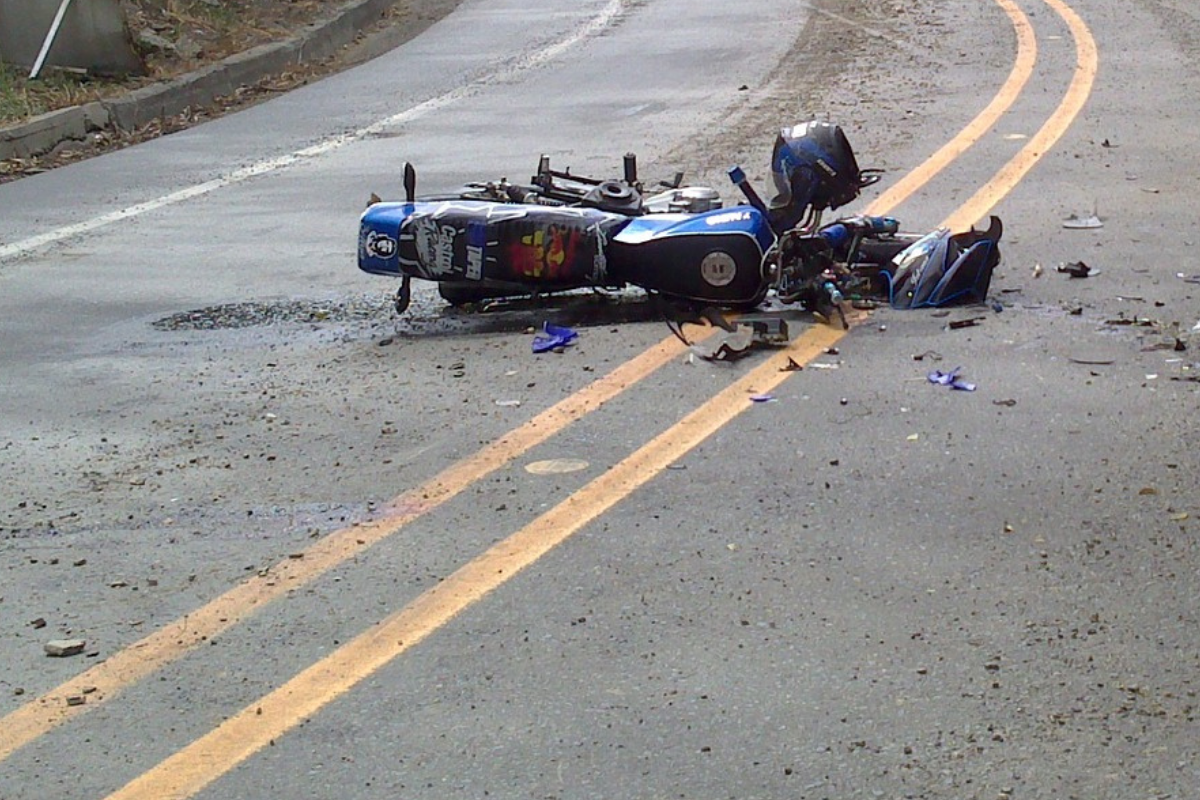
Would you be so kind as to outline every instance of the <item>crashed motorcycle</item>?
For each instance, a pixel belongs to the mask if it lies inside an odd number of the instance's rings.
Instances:
[[[735,309],[753,309],[771,295],[784,304],[796,304],[846,324],[843,306],[852,297],[879,297],[898,307],[938,306],[983,301],[999,256],[1000,222],[994,217],[987,231],[904,233],[892,217],[851,216],[822,225],[823,212],[844,206],[881,178],[881,170],[860,169],[845,133],[835,124],[815,121],[781,130],[774,144],[770,169],[777,194],[766,204],[738,166],[728,172],[747,202],[726,208],[718,192],[710,187],[682,185],[682,174],[648,192],[638,176],[635,155],[625,155],[621,178],[597,179],[554,170],[544,155],[528,185],[499,181],[469,184],[453,194],[417,199],[415,169],[404,165],[404,201],[385,202],[374,196],[360,219],[358,266],[367,273],[401,278],[394,306],[400,314],[409,306],[412,278],[436,282],[442,298],[456,306],[497,298],[546,294],[588,287],[603,290],[633,286],[680,303]]]

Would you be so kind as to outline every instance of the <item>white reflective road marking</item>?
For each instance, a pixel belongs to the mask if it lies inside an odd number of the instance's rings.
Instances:
[[[507,80],[548,63],[578,44],[597,35],[616,21],[624,10],[626,0],[611,0],[602,11],[568,37],[525,56],[501,70],[489,74],[471,83],[429,99],[417,105],[352,132],[336,136],[286,155],[261,161],[212,180],[181,189],[166,195],[77,223],[57,228],[13,243],[0,245],[0,262],[17,258],[49,245],[85,234],[110,225],[170,206],[267,174],[313,159],[379,133],[391,127],[414,120],[459,101],[475,92],[479,87]]]

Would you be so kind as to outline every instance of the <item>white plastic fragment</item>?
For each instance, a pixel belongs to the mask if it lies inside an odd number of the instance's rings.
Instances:
[[[1103,222],[1095,213],[1083,216],[1072,214],[1063,221],[1063,227],[1067,229],[1098,229],[1103,227]]]

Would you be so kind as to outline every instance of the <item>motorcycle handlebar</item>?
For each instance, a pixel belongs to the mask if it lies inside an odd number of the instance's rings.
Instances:
[[[759,196],[756,191],[750,183],[743,169],[739,166],[734,166],[729,169],[728,174],[731,180],[742,192],[750,204],[765,216],[768,212],[766,205]]]

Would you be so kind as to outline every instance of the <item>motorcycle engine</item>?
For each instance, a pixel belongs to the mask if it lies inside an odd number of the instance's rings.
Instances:
[[[690,186],[668,190],[646,199],[644,205],[647,212],[654,213],[702,213],[722,208],[723,203],[719,194],[714,188],[703,186]]]
[[[637,189],[622,181],[604,181],[587,192],[582,199],[582,204],[609,212],[625,214],[639,214],[642,210],[642,198]]]
[[[676,190],[677,196],[671,204],[671,210],[686,213],[701,213],[721,208],[722,202],[719,193],[714,189],[709,187],[695,186]]]

